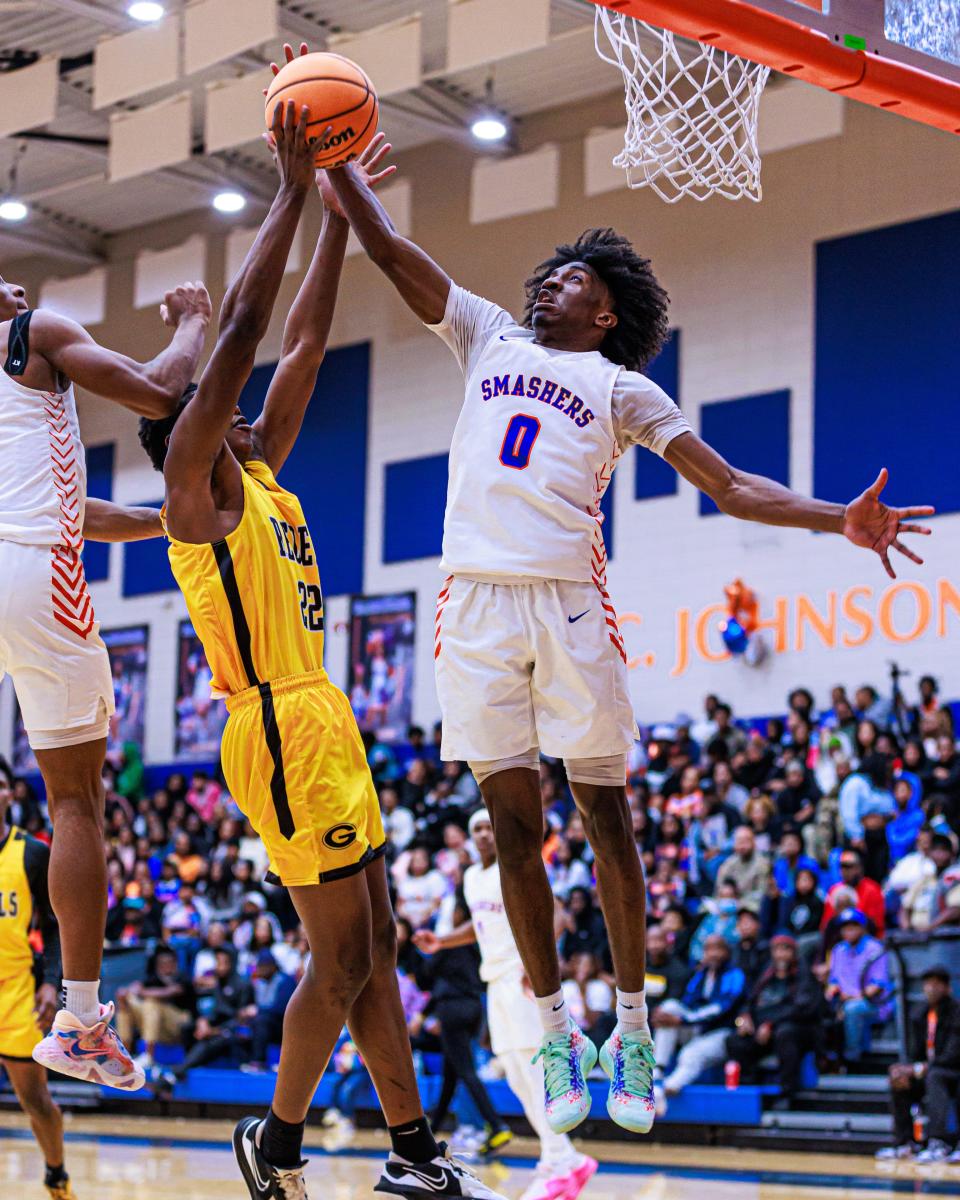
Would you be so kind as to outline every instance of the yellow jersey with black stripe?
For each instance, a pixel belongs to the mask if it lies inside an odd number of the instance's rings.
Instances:
[[[279,486],[266,463],[251,460],[243,466],[244,512],[237,528],[215,543],[190,544],[171,539],[169,557],[172,571],[184,595],[192,622],[203,644],[213,677],[212,689],[224,697],[271,680],[323,670],[324,625],[323,600],[315,552],[299,498]]]
[[[34,957],[29,935],[33,912],[33,899],[27,870],[26,855],[29,836],[14,826],[8,833],[0,851],[0,981],[12,978],[24,972],[32,973]]]
[[[290,887],[331,882],[358,871],[384,852],[385,842],[378,802],[361,737],[348,701],[323,671],[323,603],[315,552],[299,499],[279,486],[266,464],[252,461],[243,466],[244,512],[235,530],[215,543],[190,544],[171,539],[168,557],[211,668],[213,691],[226,697],[229,716],[222,742],[222,767],[232,795],[263,841],[270,858],[270,877]]]

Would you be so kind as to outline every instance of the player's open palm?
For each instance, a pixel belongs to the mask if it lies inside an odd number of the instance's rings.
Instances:
[[[352,166],[361,185],[375,189],[397,172],[396,164],[380,168],[383,161],[392,149],[392,144],[385,140],[385,134],[379,132]],[[339,201],[330,183],[327,169],[319,169],[316,173],[316,183],[325,207],[340,216],[345,216]]]
[[[916,564],[922,565],[923,560],[901,541],[901,535],[907,533],[929,535],[931,531],[927,526],[910,523],[912,518],[932,516],[936,510],[930,506],[899,508],[888,507],[880,498],[888,480],[888,471],[884,467],[873,485],[847,506],[843,534],[855,545],[878,553],[889,576],[895,578],[896,574],[890,562],[889,551],[892,547]]]

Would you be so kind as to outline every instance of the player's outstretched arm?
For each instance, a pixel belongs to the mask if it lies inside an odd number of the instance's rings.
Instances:
[[[200,380],[198,390],[174,427],[164,469],[172,520],[183,540],[207,540],[211,517],[215,515],[211,489],[211,470],[234,418],[239,395],[254,366],[256,350],[267,331],[291,246],[314,175],[313,161],[315,140],[307,137],[308,110],[304,106],[298,119],[293,102],[276,106],[272,130],[280,179],[278,192],[257,237],[223,302],[217,344]],[[173,504],[177,492],[187,492],[188,504]]]
[[[107,501],[88,497],[86,502],[83,527],[83,535],[86,540],[98,542],[115,543],[138,541],[163,536],[163,530],[159,510],[148,507],[121,506]]]
[[[166,295],[161,311],[164,322],[175,330],[170,344],[150,362],[142,363],[100,346],[78,323],[51,311],[40,309],[34,315],[30,329],[34,346],[61,375],[83,388],[149,418],[162,418],[172,413],[194,374],[201,355],[211,312],[210,298],[203,283],[186,283]]]
[[[452,279],[417,245],[399,234],[383,206],[354,163],[328,172],[332,189],[366,253],[394,284],[403,299],[422,322],[438,325],[444,317]]]
[[[325,205],[322,229],[310,267],[286,321],[280,359],[268,390],[262,414],[255,423],[254,430],[268,466],[275,475],[289,456],[301,429],[305,412],[315,389],[318,372],[324,358],[335,310],[349,227],[329,184],[326,170],[316,172],[316,181]],[[395,173],[396,167],[380,168],[391,147],[379,133],[358,160],[357,167],[370,187],[375,187]]]
[[[923,560],[901,541],[901,535],[907,533],[930,535],[929,527],[911,523],[912,518],[932,516],[935,510],[930,505],[897,509],[886,506],[880,498],[889,476],[884,468],[873,485],[848,505],[829,503],[805,497],[767,478],[739,471],[695,434],[688,432],[675,438],[667,447],[665,458],[684,478],[710,497],[725,514],[774,526],[803,528],[820,532],[841,534],[855,545],[872,550],[879,555],[888,575],[896,577],[888,555],[891,547],[915,563],[922,565]]]

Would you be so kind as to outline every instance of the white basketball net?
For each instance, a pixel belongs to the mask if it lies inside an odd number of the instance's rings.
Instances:
[[[621,69],[626,88],[627,127],[624,151],[614,159],[614,165],[625,169],[630,188],[650,186],[670,204],[687,195],[702,201],[715,194],[731,199],[761,199],[761,162],[757,141],[759,103],[770,69],[705,44],[683,56],[673,33],[597,6],[595,36],[599,56]]]

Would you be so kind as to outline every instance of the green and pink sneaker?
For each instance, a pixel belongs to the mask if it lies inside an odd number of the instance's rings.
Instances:
[[[654,1093],[654,1074],[656,1063],[652,1041],[646,1032],[620,1033],[616,1029],[600,1051],[600,1066],[611,1080],[607,1103],[608,1114],[615,1123],[633,1133],[644,1134],[651,1130],[656,1113]]]
[[[557,1134],[568,1133],[582,1122],[590,1112],[591,1097],[585,1080],[597,1063],[597,1052],[595,1046],[578,1028],[572,1026],[567,1033],[545,1033],[539,1052],[533,1061],[543,1060],[546,1116],[549,1127]]]

